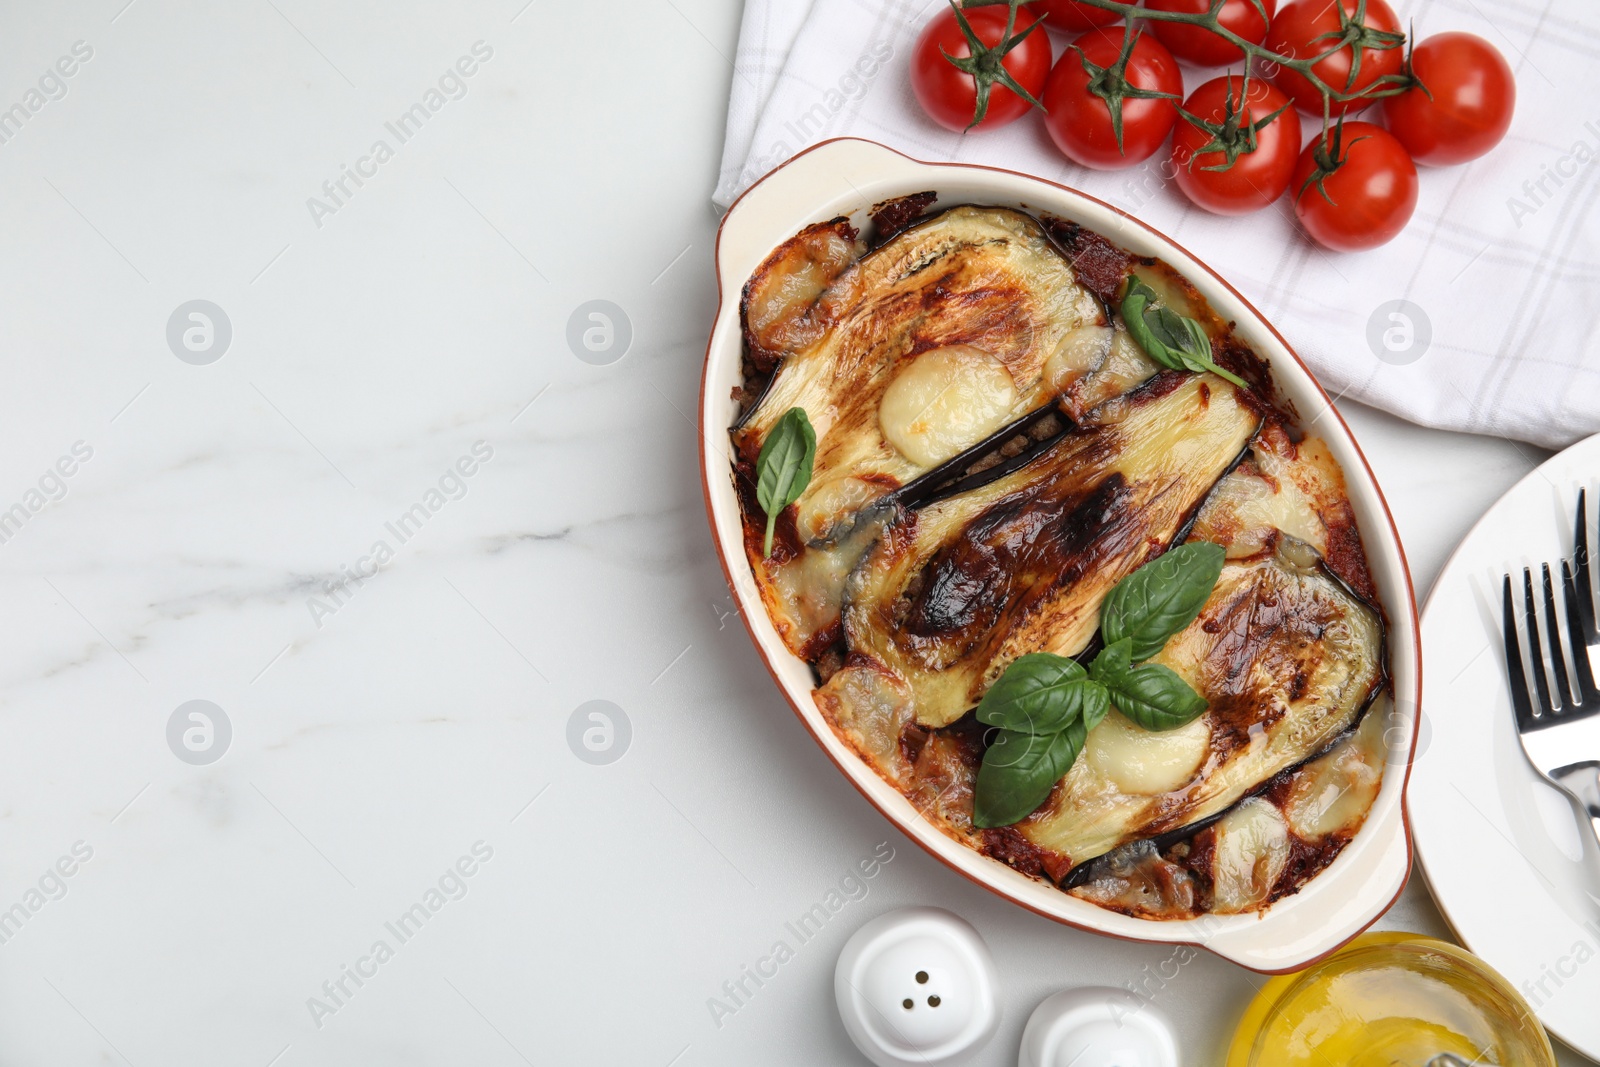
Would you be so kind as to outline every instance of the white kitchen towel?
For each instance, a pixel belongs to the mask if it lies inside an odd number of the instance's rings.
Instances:
[[[1097,173],[1070,162],[1055,149],[1035,114],[994,132],[948,133],[924,117],[908,86],[907,64],[919,29],[947,0],[746,0],[729,109],[724,158],[714,200],[725,207],[763,174],[808,145],[837,136],[866,137],[921,159],[978,163],[1019,170],[1083,190],[1128,211],[1175,239],[1223,275],[1274,322],[1335,397],[1350,396],[1420,423],[1560,447],[1600,430],[1600,175],[1600,3],[1590,0],[1415,0],[1394,5],[1421,37],[1450,29],[1478,33],[1500,48],[1516,72],[1519,100],[1510,133],[1492,153],[1463,167],[1422,168],[1420,203],[1410,226],[1390,244],[1365,253],[1325,253],[1298,234],[1286,198],[1261,213],[1227,220],[1193,207],[1169,181],[1163,153],[1135,168]],[[1185,68],[1188,89],[1222,72]]]

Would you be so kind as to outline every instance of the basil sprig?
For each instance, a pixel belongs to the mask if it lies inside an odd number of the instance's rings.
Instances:
[[[1089,731],[1098,725],[1112,705],[1141,728],[1156,731],[1173,729],[1191,721],[1206,710],[1206,701],[1168,666],[1145,662],[1197,618],[1221,573],[1226,551],[1216,544],[1197,542],[1177,546],[1116,584],[1102,603],[1100,618],[1103,647],[1087,670],[1074,660],[1050,653],[1029,653],[1015,659],[984,695],[975,713],[979,721],[999,730],[986,752],[976,780],[973,822],[979,828],[1000,827],[1020,821],[1039,807],[1082,752]]]
[[[1090,677],[1110,690],[1110,699],[1123,715],[1146,730],[1159,731],[1173,729],[1186,724],[1207,709],[1206,701],[1171,669],[1161,664],[1145,663],[1134,666],[1130,657],[1131,639],[1126,638],[1104,648],[1092,665]]]
[[[1104,716],[1106,709],[1105,691],[1099,687],[1083,685],[1090,675],[1077,661],[1047,653],[1028,653],[1015,660],[988,691],[979,706],[978,716],[985,724],[1012,731],[1039,734],[1059,733],[1077,719],[1092,717],[1096,723]]]
[[[1211,371],[1243,389],[1247,385],[1242,379],[1213,362],[1210,338],[1198,321],[1179,314],[1159,301],[1158,294],[1136,275],[1129,275],[1120,306],[1120,312],[1134,341],[1152,360],[1169,369],[1196,372]]]
[[[775,526],[778,515],[801,495],[812,477],[817,438],[804,409],[798,406],[791,408],[780,417],[765,439],[756,463],[757,483],[757,501],[767,516],[762,557],[770,556]]]
[[[1198,615],[1220,575],[1226,554],[1219,546],[1201,541],[1180,545],[1142,567],[1117,584],[1101,603],[1100,622],[1104,644],[1111,646],[1126,638],[1131,640],[1130,660],[1137,662],[1150,658],[1162,649],[1170,637],[1188,626]]]

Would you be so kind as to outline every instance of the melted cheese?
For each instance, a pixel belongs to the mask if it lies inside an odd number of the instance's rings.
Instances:
[[[838,624],[841,596],[847,577],[884,526],[896,516],[895,508],[878,504],[857,514],[853,525],[839,532],[836,539],[813,541],[798,555],[782,563],[768,566],[769,582],[762,591],[770,615],[787,644],[795,648],[806,648],[816,638]]]
[[[844,667],[834,675],[827,686],[814,691],[813,696],[819,708],[839,733],[891,783],[899,785],[906,781],[909,769],[899,742],[902,732],[911,719],[911,695],[907,687],[890,673],[870,665],[857,664]]]
[[[1189,782],[1205,760],[1210,748],[1211,729],[1207,718],[1200,717],[1177,729],[1158,732],[1144,730],[1113,709],[1089,735],[1085,752],[1090,767],[1124,794],[1155,795],[1175,790]]]
[[[1213,862],[1213,912],[1234,913],[1250,910],[1266,901],[1286,866],[1290,848],[1288,828],[1276,807],[1261,798],[1250,798],[1234,808],[1217,823]]]
[[[1315,843],[1335,832],[1353,833],[1359,829],[1381,786],[1386,752],[1385,725],[1389,721],[1387,697],[1374,702],[1356,733],[1325,756],[1315,761],[1297,773],[1284,807],[1290,826],[1298,837]]]
[[[1269,480],[1256,471],[1239,470],[1222,481],[1211,496],[1201,520],[1203,535],[1219,531],[1215,528],[1224,523],[1233,535],[1227,543],[1228,557],[1240,560],[1262,552],[1275,529],[1322,550],[1326,545],[1326,529],[1319,517],[1298,493],[1278,491]]]
[[[1045,364],[1045,378],[1056,392],[1063,392],[1102,365],[1109,355],[1116,331],[1110,326],[1088,324],[1067,332]]]
[[[1068,357],[1063,353],[1055,371],[1063,378],[1061,403],[1073,420],[1084,421],[1093,412],[1096,423],[1114,421],[1122,411],[1096,409],[1112,409],[1135,388],[1155,375],[1160,368],[1139,349],[1121,320],[1117,318],[1114,329],[1101,328],[1111,341],[1102,349],[1103,355],[1088,374],[1074,379],[1070,375]]]
[[[808,545],[821,541],[835,541],[846,535],[875,501],[883,495],[884,487],[879,483],[844,473],[833,473],[812,484],[810,493],[796,508],[796,530],[802,541]]]
[[[977,443],[1008,422],[1019,398],[1011,375],[1003,364],[972,345],[954,345],[925,351],[904,366],[885,389],[879,407],[879,424],[884,436],[903,456],[922,467],[932,467]]]
[[[1243,465],[1218,484],[1198,517],[1193,536],[1228,546],[1229,559],[1247,558],[1264,550],[1276,530],[1310,545],[1320,557],[1328,555],[1328,515],[1343,505],[1347,495],[1336,463],[1322,441],[1309,438],[1296,445],[1263,435],[1251,449],[1251,462]]]

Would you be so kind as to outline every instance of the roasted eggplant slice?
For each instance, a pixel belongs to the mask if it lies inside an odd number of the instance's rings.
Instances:
[[[758,405],[733,435],[740,457],[752,460],[773,424],[793,406],[805,409],[818,437],[813,477],[796,505],[796,530],[801,542],[832,538],[862,507],[1053,399],[1043,369],[1064,341],[1082,326],[1106,326],[1103,308],[1076,280],[1070,265],[1031,217],[1005,209],[958,207],[908,228],[842,272],[811,306],[808,321],[819,330],[814,340],[801,329]]]
[[[1137,347],[1120,318],[1114,318],[1112,326],[1085,326],[1076,331],[1061,344],[1046,366],[1046,378],[1059,395],[1058,403],[1064,412],[1076,422],[1087,421],[1099,406],[1128,393],[1154,376],[1160,369]]]
[[[1153,919],[1185,919],[1201,911],[1222,914],[1256,911],[1297,890],[1331,862],[1360,829],[1381,787],[1386,759],[1390,700],[1382,693],[1364,713],[1358,726],[1320,755],[1264,784],[1259,790],[1201,827],[1128,843],[1075,870],[1069,880],[1074,894],[1114,910]]]
[[[1102,423],[1071,433],[1026,467],[978,489],[939,501],[887,527],[845,584],[845,640],[853,656],[869,656],[908,684],[915,695],[914,718],[923,727],[941,727],[962,716],[1015,657],[1034,650],[1076,656],[1096,632],[1100,602],[1112,585],[1161,552],[1254,434],[1259,419],[1234,388],[1215,376],[1171,375],[1132,395]]]
[[[1281,532],[1311,545],[1320,557],[1328,554],[1329,528],[1345,499],[1345,486],[1337,466],[1321,442],[1310,438],[1295,446],[1275,423],[1263,429],[1245,462],[1216,488],[1197,521],[1194,536],[1226,546],[1230,558],[1247,558],[1271,547],[1266,542]]]
[[[1204,889],[1188,868],[1164,855],[1152,841],[1140,840],[1129,844],[1095,861],[1087,871],[1089,877],[1071,893],[1108,909],[1148,919],[1179,919],[1192,917],[1202,902]]]
[[[1135,760],[1097,751],[1107,745],[1125,748],[1111,717],[1089,735],[1085,754],[1060,783],[1045,806],[1017,827],[1030,842],[1078,865],[1134,839],[1152,837],[1204,820],[1230,807],[1272,777],[1313,757],[1353,725],[1385,680],[1383,629],[1378,615],[1326,569],[1304,543],[1284,537],[1273,553],[1228,563],[1201,615],[1154,659],[1176,671],[1210,703],[1207,711],[1187,728],[1143,735],[1150,749]]]
[[[826,316],[817,312],[818,301],[835,280],[862,255],[865,246],[847,218],[839,218],[807,227],[770,254],[744,286],[741,309],[747,353],[756,370],[769,371],[786,353],[817,343],[826,328]]]
[[[1005,209],[958,207],[911,226],[846,269],[836,269],[853,233],[841,220],[811,228],[773,255],[747,287],[744,312],[752,361],[760,369],[781,356],[781,363],[755,408],[732,435],[739,460],[752,463],[774,422],[792,407],[804,407],[818,437],[813,477],[782,523],[783,550],[771,561],[753,553],[750,558],[770,614],[789,647],[804,655],[838,623],[837,577],[856,561],[850,549],[884,517],[877,509],[890,494],[1052,402],[1058,390],[1115,361],[1097,381],[1097,389],[1127,388],[1131,374],[1155,368],[1108,358],[1110,330],[1101,304],[1077,283],[1071,266],[1030,216]]]
[[[1192,536],[1226,546],[1230,558],[1245,558],[1271,549],[1282,534],[1304,542],[1361,598],[1376,605],[1377,597],[1341,469],[1321,440],[1307,437],[1295,443],[1279,415],[1272,415],[1264,424],[1244,462],[1214,491],[1198,518]]]

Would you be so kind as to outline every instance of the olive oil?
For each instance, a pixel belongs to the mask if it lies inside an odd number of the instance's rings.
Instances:
[[[1502,978],[1464,950],[1440,941],[1408,933],[1364,934],[1344,950],[1304,971],[1270,980],[1247,1009],[1232,1044],[1227,1067],[1448,1067],[1463,1063],[1499,1067],[1555,1067],[1549,1041],[1526,1003]]]

